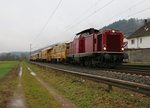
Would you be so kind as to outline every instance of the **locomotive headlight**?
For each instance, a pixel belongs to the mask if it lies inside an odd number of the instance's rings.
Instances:
[[[106,50],[106,47],[102,48],[105,50]]]
[[[124,51],[124,48],[120,49],[123,51]]]
[[[113,33],[115,33],[115,30],[112,30]]]

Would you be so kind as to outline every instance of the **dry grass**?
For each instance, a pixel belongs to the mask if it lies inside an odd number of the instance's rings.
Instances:
[[[92,81],[86,80],[70,75],[62,73],[49,69],[46,70],[37,66],[30,64],[28,64],[38,75],[40,77],[54,87],[62,94],[64,95],[74,103],[80,108],[149,108],[150,106],[150,98],[145,96],[134,93],[126,90],[115,88],[116,89],[110,92],[107,91],[107,86],[102,84],[96,83]]]
[[[17,68],[13,68],[11,71],[7,72],[7,75],[3,76],[4,77],[0,79],[0,108],[5,108],[7,105],[11,97],[12,96],[15,89],[17,85],[17,79],[18,81],[17,76],[19,67],[15,67]]]
[[[54,99],[44,87],[30,74],[25,65],[26,64],[21,65],[23,66],[23,71],[22,82],[24,93],[25,94],[26,104],[27,108],[60,108],[60,107],[56,100],[54,100]]]

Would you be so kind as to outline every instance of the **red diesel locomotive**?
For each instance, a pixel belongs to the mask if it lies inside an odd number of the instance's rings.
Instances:
[[[78,63],[82,65],[88,66],[109,67],[114,67],[117,65],[122,63],[124,56],[123,49],[124,51],[123,44],[123,33],[117,30],[100,30],[100,31],[93,28],[89,28],[91,29],[87,29],[76,34],[75,38],[74,39],[69,45],[69,54],[67,58],[67,61],[70,63]]]
[[[123,44],[123,33],[117,30],[100,30],[100,31],[93,28],[89,28],[91,29],[87,29],[76,34],[76,35],[73,41],[69,43],[63,43],[52,45],[44,49],[44,48],[40,50],[35,51],[33,55],[32,53],[31,59],[32,61],[59,62],[65,62],[70,63],[83,65],[87,66],[100,67],[114,67],[122,63],[123,62],[124,54],[123,49],[124,51]]]

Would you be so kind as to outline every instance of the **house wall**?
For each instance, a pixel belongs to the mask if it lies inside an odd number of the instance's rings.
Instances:
[[[129,49],[125,51],[128,55],[129,59],[128,57],[129,61],[130,62],[145,62],[143,63],[148,62],[150,63],[150,48],[143,48],[141,49]]]
[[[128,39],[128,46],[129,50],[131,48],[150,48],[150,36],[146,36],[144,37],[140,37],[136,38]],[[131,43],[132,40],[134,40],[134,44]],[[142,43],[141,41],[142,38]]]

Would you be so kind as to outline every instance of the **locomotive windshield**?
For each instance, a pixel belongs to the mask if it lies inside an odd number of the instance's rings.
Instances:
[[[107,35],[107,42],[106,40],[107,44],[107,50],[112,51],[120,51],[121,47],[120,48],[121,44],[120,46],[121,42],[120,44],[120,38],[121,38],[119,34],[116,34],[112,35],[114,34],[111,34]]]

